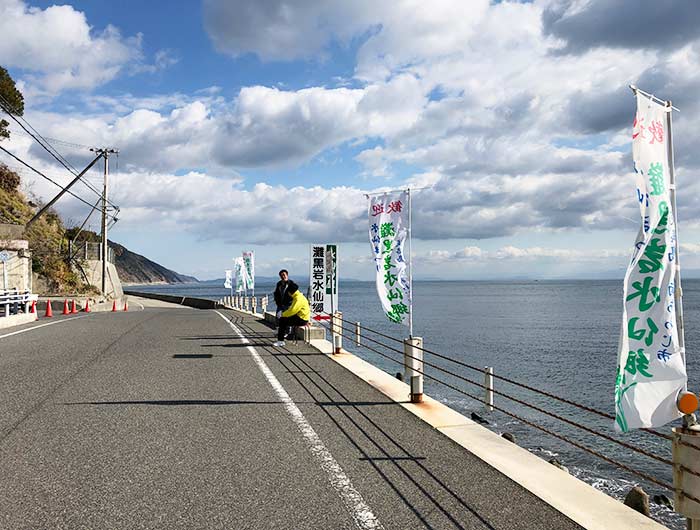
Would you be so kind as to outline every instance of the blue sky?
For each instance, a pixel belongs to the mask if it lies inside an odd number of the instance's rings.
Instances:
[[[429,6],[413,0],[387,2],[237,1],[118,2],[92,1],[64,3],[0,0],[0,27],[7,38],[0,46],[0,57],[26,96],[26,119],[45,136],[78,145],[108,145],[120,148],[119,169],[113,160],[112,196],[123,212],[109,237],[174,270],[206,279],[219,277],[243,249],[256,249],[259,274],[270,275],[284,265],[298,276],[306,274],[309,243],[339,242],[344,273],[351,278],[370,279],[373,271],[366,229],[364,192],[390,188],[429,187],[415,194],[415,277],[458,279],[503,278],[622,277],[638,226],[630,152],[630,131],[635,101],[626,85],[634,83],[683,107],[674,124],[684,268],[700,270],[700,215],[696,207],[700,189],[694,176],[700,163],[693,124],[700,106],[692,96],[700,87],[700,21],[696,10],[686,2],[668,2],[674,14],[628,7],[622,0],[505,2],[437,0]],[[18,132],[4,146],[65,183],[70,177]],[[66,219],[79,223],[86,214],[83,204],[63,198],[58,208]],[[27,191],[47,199],[54,190],[43,180],[22,172]],[[76,166],[89,162],[89,151],[58,142],[55,146]],[[629,27],[654,28],[653,39],[620,29]],[[102,176],[94,170],[88,178],[98,185]]]

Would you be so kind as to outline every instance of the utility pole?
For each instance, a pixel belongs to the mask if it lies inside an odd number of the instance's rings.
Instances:
[[[109,155],[119,153],[116,149],[103,148],[101,149],[90,149],[104,158],[104,183],[102,199],[101,239],[102,253],[102,274],[101,289],[102,293],[106,298],[106,284],[107,270],[108,248],[107,225],[108,182],[109,168]]]

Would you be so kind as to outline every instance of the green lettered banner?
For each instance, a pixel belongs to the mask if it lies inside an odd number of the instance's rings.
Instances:
[[[405,244],[408,233],[408,191],[371,196],[369,203],[368,213],[369,221],[369,237],[376,269],[376,288],[384,311],[388,319],[393,322],[409,325],[409,314],[411,307],[411,291],[408,276],[408,265],[405,253]]]
[[[633,254],[625,276],[623,316],[615,391],[616,429],[624,432],[636,428],[658,427],[681,416],[676,407],[676,396],[686,385],[685,352],[681,350],[676,320],[675,291],[677,239],[670,195],[670,166],[666,112],[671,110],[638,93],[636,114],[633,130],[633,153],[637,182],[637,193],[642,223],[636,239]]]

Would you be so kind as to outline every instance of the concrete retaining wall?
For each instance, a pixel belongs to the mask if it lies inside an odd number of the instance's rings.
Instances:
[[[122,298],[124,292],[116,268],[113,263],[107,262],[107,277],[105,286],[106,294],[109,299],[118,298]],[[101,289],[102,285],[102,262],[98,260],[85,260],[83,269],[87,276],[89,284]]]
[[[5,273],[7,277],[7,288],[12,289],[16,287],[19,291],[32,291],[31,256],[28,247],[28,241],[24,240],[16,240],[0,239],[0,250],[4,250],[8,252],[10,256],[9,261],[5,263]],[[2,280],[1,264],[0,267],[0,289],[3,289]]]

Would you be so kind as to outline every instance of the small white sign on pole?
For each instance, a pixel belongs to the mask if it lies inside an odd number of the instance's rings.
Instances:
[[[310,294],[310,308],[313,320],[329,320],[331,315],[338,307],[338,281],[337,244],[315,244],[310,246],[310,274],[309,278]]]

